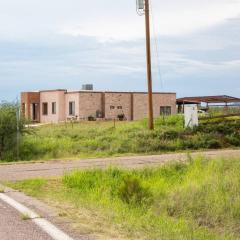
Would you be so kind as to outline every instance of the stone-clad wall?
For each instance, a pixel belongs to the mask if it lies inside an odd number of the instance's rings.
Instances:
[[[127,120],[131,120],[131,93],[105,93],[105,118],[108,119],[116,119],[119,114],[124,114]]]
[[[156,117],[160,115],[160,107],[163,106],[170,106],[172,110],[172,114],[176,114],[176,94],[172,93],[155,93],[157,94],[153,94],[153,107],[154,117]],[[148,116],[148,95],[145,93],[134,93],[133,96],[133,119],[136,120],[142,119]]]
[[[90,116],[96,117],[96,113],[97,111],[101,111],[102,113],[102,95],[101,93],[93,92],[80,92],[79,95],[79,118],[82,119],[86,119]]]

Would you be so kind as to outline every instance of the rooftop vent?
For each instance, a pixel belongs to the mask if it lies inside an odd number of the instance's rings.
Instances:
[[[93,90],[93,84],[85,84],[83,85],[82,86],[82,90],[86,90],[89,91]]]

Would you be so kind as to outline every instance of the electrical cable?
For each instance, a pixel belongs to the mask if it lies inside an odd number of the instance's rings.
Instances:
[[[150,14],[152,25],[153,32],[154,38],[155,54],[155,55],[157,62],[157,67],[158,75],[161,85],[162,90],[164,90],[164,81],[162,76],[161,69],[159,53],[158,40],[156,32],[155,23],[155,18],[153,13],[152,2],[153,1],[149,0],[150,6]]]

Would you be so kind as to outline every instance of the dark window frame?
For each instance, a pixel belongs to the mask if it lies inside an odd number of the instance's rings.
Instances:
[[[56,102],[52,102],[52,114],[55,115],[56,115],[57,111],[56,106]]]
[[[43,102],[42,105],[42,115],[47,116],[48,114],[48,103],[47,102]]]
[[[172,115],[172,107],[170,106],[160,106],[160,115],[163,116],[168,116]]]
[[[115,106],[111,105],[110,108],[110,110],[114,110],[115,108]]]
[[[70,101],[69,104],[69,116],[75,116],[75,101]]]

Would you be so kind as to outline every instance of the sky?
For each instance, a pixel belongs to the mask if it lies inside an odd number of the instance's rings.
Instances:
[[[147,91],[145,47],[145,31],[144,18],[136,14],[136,0],[123,0],[119,1],[105,0],[93,0],[89,1],[77,0],[0,0],[0,100],[12,101],[16,99],[21,91],[26,91],[61,88],[80,91],[82,84],[92,83],[96,90],[131,91]],[[153,91],[176,92],[178,97],[188,96],[225,94],[240,97],[240,0],[151,0],[151,22],[153,81]]]

